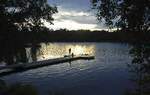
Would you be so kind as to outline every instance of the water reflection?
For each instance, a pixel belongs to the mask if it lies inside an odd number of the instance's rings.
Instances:
[[[93,55],[95,54],[94,47],[93,45],[71,44],[67,44],[63,43],[59,44],[55,43],[51,43],[47,44],[43,43],[39,45],[31,45],[25,46],[21,45],[23,46],[16,45],[15,47],[10,48],[6,47],[8,48],[2,48],[1,46],[0,63],[1,66],[2,62],[2,61],[8,64],[16,64],[22,62],[22,63],[29,62],[44,60],[49,59],[55,58],[62,57],[69,54],[69,48],[71,48],[73,54],[74,53],[75,55],[82,54],[89,54]]]
[[[65,44],[61,43],[63,44],[41,44],[41,48],[39,49],[39,53],[37,57],[37,60],[42,60],[49,59],[53,58],[62,57],[65,55],[68,55],[69,53],[69,48],[71,48],[71,50],[75,55],[84,54],[88,54],[95,55],[94,46],[92,45],[85,45],[71,44]]]
[[[31,84],[37,86],[39,89],[40,87],[41,95],[47,95],[48,91],[64,91],[69,93],[69,95],[83,95],[84,92],[87,95],[99,95],[97,94],[106,95],[123,95],[123,92],[125,88],[130,87],[130,83],[128,79],[127,80],[128,74],[129,73],[125,70],[127,65],[122,63],[126,63],[130,62],[128,54],[128,46],[122,45],[123,44],[107,43],[55,43],[49,44],[41,44],[41,46],[37,51],[39,52],[35,55],[39,56],[35,59],[38,59],[38,57],[42,57],[50,56],[49,58],[55,57],[62,56],[69,53],[68,49],[71,48],[73,52],[77,51],[78,53],[77,54],[81,53],[81,51],[84,53],[90,53],[96,56],[95,60],[91,60],[89,61],[85,60],[81,60],[73,61],[69,64],[69,63],[47,66],[40,68],[30,70],[20,73],[11,74],[11,75],[2,77],[7,83],[11,85],[17,81],[22,83],[25,84]],[[28,53],[30,53],[31,49],[29,47],[28,49]]]
[[[0,48],[0,53],[1,51],[0,56],[0,63],[2,61],[8,64],[14,64],[20,62],[26,62],[27,60],[26,51],[24,47],[23,46],[13,45],[2,45]]]
[[[38,52],[40,47],[35,44],[30,45],[30,46],[15,44],[11,45],[13,44],[10,45],[6,44],[8,45],[4,45],[0,47],[0,53],[1,51],[0,55],[0,66],[2,66],[1,64],[4,63],[4,65],[8,65],[13,64],[23,63],[31,61],[36,61],[37,59],[36,60],[37,52]]]

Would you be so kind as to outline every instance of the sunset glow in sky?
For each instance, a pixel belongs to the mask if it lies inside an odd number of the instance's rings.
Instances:
[[[55,20],[54,21],[54,25],[50,25],[49,23],[45,22],[45,25],[50,28],[55,29],[61,29],[65,28],[71,30],[76,30],[80,29],[89,30],[87,29],[92,30],[99,30],[104,29],[106,28],[103,23],[98,23],[98,21],[97,21],[94,13],[91,8],[92,7],[90,3],[90,0],[48,0],[48,3],[51,5],[56,5],[58,8],[58,13],[53,16]]]

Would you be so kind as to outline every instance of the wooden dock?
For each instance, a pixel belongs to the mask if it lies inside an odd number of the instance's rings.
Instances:
[[[58,58],[46,60],[34,62],[21,64],[17,64],[11,65],[0,67],[0,76],[2,76],[17,72],[21,72],[25,71],[29,69],[32,69],[41,67],[50,65],[57,64],[61,63],[74,61],[77,60],[90,60],[95,58],[96,57],[92,56],[85,54],[87,55],[83,55],[73,56],[75,57],[70,56]]]

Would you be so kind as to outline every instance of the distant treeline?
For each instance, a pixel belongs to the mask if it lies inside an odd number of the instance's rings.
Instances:
[[[127,43],[134,40],[135,39],[136,41],[136,37],[139,36],[142,38],[145,38],[146,36],[150,37],[150,33],[148,32],[141,33],[141,32],[134,33],[132,32],[127,32],[119,31],[109,32],[104,30],[100,31],[81,30],[68,30],[64,29],[56,30],[50,30],[44,27],[43,27],[37,32],[25,31],[5,33],[0,35],[1,42],[2,41],[6,43],[12,42],[19,43],[32,43],[49,42],[123,42]]]

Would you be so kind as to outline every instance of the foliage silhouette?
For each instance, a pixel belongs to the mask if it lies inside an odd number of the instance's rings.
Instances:
[[[96,15],[98,20],[101,21],[105,21],[105,24],[111,27],[116,27],[120,28],[125,31],[133,31],[131,32],[139,31],[137,32],[147,31],[150,26],[150,0],[91,0],[93,6],[94,7],[92,8],[97,10],[97,15]]]
[[[40,95],[40,91],[36,86],[30,85],[24,85],[20,83],[16,83],[8,86],[6,85],[5,81],[0,79],[0,95]],[[57,92],[53,93],[51,92],[47,94],[50,95],[68,95],[66,93],[62,92]]]
[[[0,41],[1,45],[0,50],[0,59],[1,61],[5,61],[9,64],[12,64],[17,62],[20,61],[26,62],[27,60],[25,46],[28,43],[25,43],[28,38],[28,35],[24,35],[25,32],[32,32],[32,38],[28,40],[29,42],[33,44],[33,46],[36,46],[38,43],[34,35],[36,35],[35,33],[39,31],[40,28],[43,24],[43,20],[45,20],[51,23],[52,24],[53,19],[52,15],[58,12],[56,6],[50,6],[47,2],[47,0],[0,0]]]
[[[0,80],[1,87],[0,88],[0,95],[39,95],[39,89],[37,87],[30,85],[23,85],[20,83],[16,83],[9,86],[7,86],[3,80]]]
[[[149,95],[150,93],[150,70],[150,44],[149,40],[150,34],[149,36],[150,30],[149,31],[150,25],[150,0],[91,0],[91,1],[93,5],[93,9],[96,9],[97,11],[97,19],[100,21],[105,21],[105,24],[112,28],[116,27],[121,29],[121,31],[127,32],[131,32],[132,36],[131,40],[129,37],[129,41],[133,46],[133,47],[130,51],[130,53],[133,57],[132,63],[128,65],[130,69],[130,71],[135,73],[136,75],[136,77],[132,78],[132,80],[137,86],[133,89],[128,89],[125,94],[126,95]]]
[[[135,74],[136,76],[129,79],[135,84],[136,84],[136,87],[133,89],[129,89],[127,90],[125,95],[149,95],[150,93],[150,47],[147,47],[148,44],[144,43],[146,44],[136,44],[130,51],[130,53],[133,57],[132,63],[131,63],[127,66],[129,66],[129,71]]]

